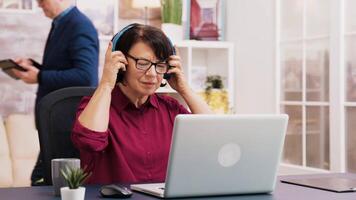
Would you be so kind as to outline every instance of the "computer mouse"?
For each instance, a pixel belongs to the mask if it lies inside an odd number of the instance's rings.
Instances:
[[[132,196],[132,191],[129,189],[123,186],[115,185],[116,184],[112,184],[110,185],[106,185],[101,187],[100,189],[100,193],[102,197],[107,198],[128,198]]]

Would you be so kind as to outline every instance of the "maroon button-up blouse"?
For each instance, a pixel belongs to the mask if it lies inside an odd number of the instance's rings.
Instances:
[[[95,183],[106,184],[118,182],[164,182],[165,178],[174,121],[177,114],[188,114],[189,112],[173,98],[168,96],[153,94],[146,103],[137,109],[122,92],[119,87],[115,87],[112,93],[112,98],[109,117],[109,126],[107,131],[103,132],[92,131],[82,126],[78,120],[78,116],[89,102],[90,97],[84,97],[79,106],[72,133],[72,140],[76,148],[80,150],[81,167],[87,166],[87,169],[93,173],[86,183]]]

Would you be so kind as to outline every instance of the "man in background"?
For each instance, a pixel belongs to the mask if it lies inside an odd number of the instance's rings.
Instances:
[[[98,72],[99,44],[97,32],[91,21],[73,5],[73,0],[37,0],[39,7],[41,7],[46,17],[53,19],[51,29],[48,36],[44,51],[42,65],[41,65],[30,59],[26,58],[20,58],[15,61],[26,70],[25,72],[14,70],[15,75],[27,84],[38,84],[37,96],[36,99],[35,112],[38,113],[38,104],[43,97],[51,92],[62,88],[76,86],[97,86],[98,82]],[[40,185],[43,181],[43,172],[40,153],[37,163],[32,173],[31,180],[32,185]]]

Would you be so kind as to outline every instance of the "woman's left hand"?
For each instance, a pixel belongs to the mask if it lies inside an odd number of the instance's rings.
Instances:
[[[183,93],[189,89],[189,87],[185,79],[184,74],[181,63],[181,59],[179,55],[178,49],[174,47],[175,49],[176,55],[171,55],[168,60],[169,65],[170,67],[167,73],[170,74],[170,78],[168,80],[169,85],[175,90],[179,93]]]

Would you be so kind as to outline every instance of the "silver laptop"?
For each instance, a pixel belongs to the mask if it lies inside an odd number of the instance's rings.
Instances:
[[[164,198],[188,197],[224,195],[259,193],[267,193],[272,192],[275,186],[276,178],[276,174],[280,159],[288,120],[288,116],[283,114],[276,115],[178,115],[175,120],[171,147],[166,177],[166,183],[142,184],[137,184],[131,185],[131,189],[137,191]]]

